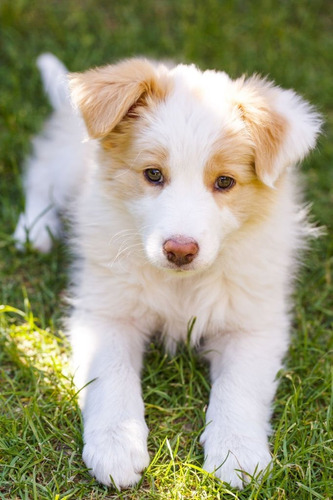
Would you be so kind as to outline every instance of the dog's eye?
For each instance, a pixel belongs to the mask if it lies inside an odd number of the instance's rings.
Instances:
[[[228,176],[221,176],[217,178],[214,185],[217,190],[224,191],[231,189],[234,185],[235,184],[235,180],[232,178]]]
[[[164,182],[164,178],[162,172],[158,169],[153,168],[149,168],[145,170],[144,171],[144,175],[148,182],[155,184],[163,184]]]

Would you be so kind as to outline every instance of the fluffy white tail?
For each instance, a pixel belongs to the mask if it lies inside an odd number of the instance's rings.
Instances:
[[[46,93],[54,110],[57,110],[70,103],[70,98],[67,77],[68,71],[64,64],[56,57],[52,54],[48,53],[44,53],[39,56],[37,60],[37,66],[40,71],[43,84]]]
[[[75,111],[71,103],[67,79],[67,68],[52,54],[45,53],[38,57],[37,64],[40,71],[44,87],[54,111],[46,123],[41,133],[32,140],[33,154],[26,160],[24,180],[25,194],[25,210],[20,216],[14,235],[17,248],[24,249],[25,244],[28,240],[33,247],[43,252],[48,252],[51,248],[53,239],[61,235],[61,221],[58,214],[66,212],[70,200],[75,196],[85,170],[86,156],[86,146],[81,142],[87,133],[82,118]]]

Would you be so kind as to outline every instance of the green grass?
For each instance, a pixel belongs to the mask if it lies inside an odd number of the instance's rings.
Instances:
[[[48,0],[1,0],[0,7],[0,281],[1,286],[0,311],[0,499],[98,499],[102,498],[145,499],[328,499],[333,497],[332,457],[329,425],[332,421],[332,254],[333,151],[332,122],[332,4],[326,0],[260,0],[168,0]],[[63,296],[66,285],[66,269],[69,260],[64,247],[59,243],[48,257],[29,252],[22,255],[15,250],[11,236],[23,202],[21,191],[21,165],[29,150],[29,141],[49,112],[35,65],[36,56],[45,50],[55,53],[74,71],[137,54],[197,63],[203,68],[212,67],[225,70],[233,76],[255,72],[268,75],[282,86],[294,88],[317,106],[326,119],[325,133],[316,152],[303,165],[308,200],[313,203],[314,218],[327,228],[327,235],[314,242],[301,275],[295,297],[293,339],[274,405],[272,447],[274,459],[273,472],[260,485],[253,481],[242,493],[232,490],[202,470],[203,451],[198,442],[209,392],[207,367],[185,346],[171,359],[153,342],[147,354],[143,382],[147,419],[150,430],[149,447],[152,461],[137,489],[119,492],[99,486],[88,474],[81,459],[81,420],[68,367],[69,347],[61,332],[61,319],[65,309]]]

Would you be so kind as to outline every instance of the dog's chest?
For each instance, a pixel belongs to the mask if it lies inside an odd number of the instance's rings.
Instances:
[[[192,343],[197,343],[203,335],[215,333],[219,329],[223,328],[228,304],[228,295],[223,279],[219,277],[204,276],[202,277],[192,277],[171,279],[142,281],[143,287],[141,299],[143,305],[149,308],[150,313],[155,319],[156,324],[155,328],[175,341],[186,340],[190,325],[194,321],[191,337]]]

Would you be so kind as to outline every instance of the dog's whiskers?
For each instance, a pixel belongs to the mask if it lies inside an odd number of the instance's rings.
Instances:
[[[129,257],[133,252],[135,250],[137,254],[142,253],[143,255],[144,251],[143,244],[140,242],[125,246],[124,245],[125,241],[120,247],[116,255],[112,261],[110,262],[108,266],[110,269],[114,266],[117,261],[123,260],[124,257]]]
[[[113,179],[117,179],[127,174],[131,169],[132,168],[128,167],[127,168],[123,170],[113,177]]]
[[[123,238],[123,239],[127,238],[128,239],[132,237],[139,236],[139,234],[136,230],[132,229],[124,229],[114,234],[111,238],[109,242],[109,246]]]

